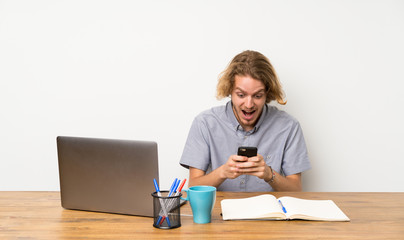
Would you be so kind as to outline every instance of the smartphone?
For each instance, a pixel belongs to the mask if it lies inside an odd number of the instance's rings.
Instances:
[[[238,155],[243,156],[245,156],[249,158],[252,157],[257,156],[257,148],[255,147],[242,146],[238,148]]]

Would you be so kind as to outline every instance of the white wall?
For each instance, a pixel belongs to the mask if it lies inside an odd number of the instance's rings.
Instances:
[[[167,188],[174,177],[186,178],[189,173],[178,164],[190,125],[194,117],[201,111],[225,103],[215,100],[215,89],[218,74],[224,69],[233,56],[246,49],[257,50],[268,56],[277,70],[287,96],[288,104],[283,108],[301,122],[309,150],[313,168],[303,175],[304,191],[404,191],[403,176],[404,99],[402,92],[404,85],[403,61],[404,51],[404,1],[298,1],[233,1],[202,0],[198,1],[163,0],[159,1],[39,1],[0,1],[0,190],[59,190],[56,144],[55,136],[62,135],[109,138],[154,140],[159,143],[160,172],[163,188]]]

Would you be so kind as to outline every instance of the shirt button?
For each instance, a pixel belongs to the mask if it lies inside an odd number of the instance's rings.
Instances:
[[[241,180],[241,184],[244,184],[245,182],[245,180]]]

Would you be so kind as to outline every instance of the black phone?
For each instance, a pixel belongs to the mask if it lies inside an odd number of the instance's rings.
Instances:
[[[257,148],[255,147],[242,146],[238,148],[238,155],[243,156],[245,156],[249,158],[252,157],[257,156]]]

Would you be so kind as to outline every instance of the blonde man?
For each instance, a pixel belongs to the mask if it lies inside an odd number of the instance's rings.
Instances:
[[[259,52],[253,51],[244,51],[234,57],[226,69],[220,75],[217,87],[217,98],[231,97],[230,101],[224,106],[215,107],[200,114],[193,121],[180,162],[182,166],[189,168],[189,185],[209,185],[217,187],[219,191],[301,191],[301,173],[311,168],[302,131],[298,121],[285,112],[278,109],[268,104],[274,100],[281,104],[286,104],[280,82],[273,67],[267,58]],[[258,155],[250,158],[235,154],[239,146],[253,146],[258,148]]]

